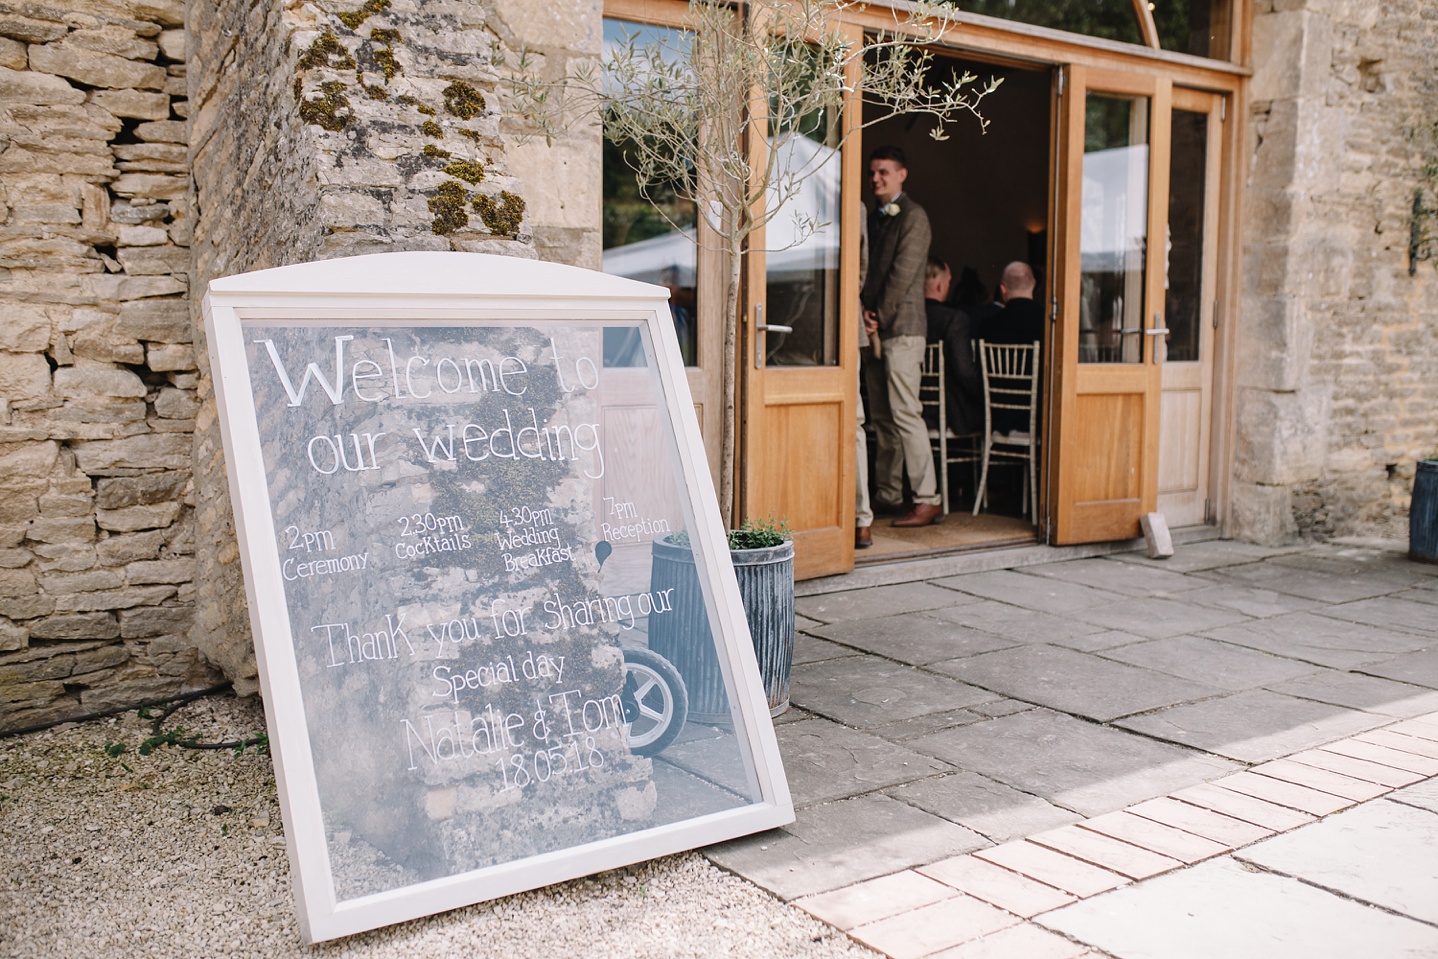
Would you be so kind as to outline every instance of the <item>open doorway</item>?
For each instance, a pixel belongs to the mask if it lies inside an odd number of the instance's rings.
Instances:
[[[1050,222],[1052,108],[1052,71],[1046,67],[1002,65],[957,57],[941,57],[935,62],[935,80],[942,83],[947,73],[974,73],[982,82],[992,75],[1004,82],[981,106],[989,127],[984,131],[976,121],[950,125],[945,141],[930,137],[931,124],[925,117],[895,118],[877,123],[864,133],[865,171],[868,153],[882,145],[899,146],[907,156],[909,173],[904,191],[927,211],[933,233],[930,253],[949,265],[953,282],[947,302],[968,312],[974,330],[997,308],[992,304],[1004,267],[1015,260],[1029,263],[1036,277],[1034,300],[1041,305],[1047,302],[1048,227]],[[856,562],[864,564],[928,554],[1033,542],[1038,534],[1034,516],[1024,515],[1026,466],[993,462],[989,469],[987,504],[972,514],[977,484],[969,465],[953,464],[948,471],[949,513],[940,524],[910,529],[891,528],[888,517],[877,515],[872,528],[873,547],[856,553]],[[865,202],[873,208],[865,172]],[[871,459],[877,444],[869,443]]]

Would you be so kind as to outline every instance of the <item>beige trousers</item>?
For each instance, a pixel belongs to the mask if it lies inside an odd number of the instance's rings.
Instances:
[[[903,475],[907,469],[915,503],[934,505],[940,504],[932,452],[919,398],[920,379],[926,342],[924,336],[898,336],[883,340],[882,358],[865,357],[864,366],[870,401],[869,415],[876,432],[876,466],[871,492],[879,500],[894,504],[902,501]]]

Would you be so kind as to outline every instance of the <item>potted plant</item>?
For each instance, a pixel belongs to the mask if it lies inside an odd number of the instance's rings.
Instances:
[[[1417,462],[1409,515],[1409,558],[1421,562],[1438,563],[1438,452]]]
[[[794,546],[789,526],[782,521],[749,519],[728,534],[730,554],[772,716],[777,716],[788,708],[795,626],[794,599]],[[672,613],[650,618],[649,648],[671,661],[683,679],[688,692],[690,720],[706,723],[729,723],[730,708],[687,533],[682,531],[653,542],[651,590],[673,589]]]

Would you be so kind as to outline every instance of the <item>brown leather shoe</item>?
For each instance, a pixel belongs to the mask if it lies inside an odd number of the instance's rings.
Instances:
[[[943,507],[939,504],[924,504],[920,503],[915,505],[909,513],[891,523],[893,527],[905,528],[920,527],[926,526],[941,520],[943,516]]]
[[[870,527],[864,526],[855,528],[855,549],[864,549],[872,546],[872,539]]]

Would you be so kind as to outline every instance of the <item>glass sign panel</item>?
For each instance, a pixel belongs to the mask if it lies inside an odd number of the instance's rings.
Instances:
[[[765,828],[792,819],[767,715],[739,609],[708,480],[681,451],[698,447],[691,403],[671,394],[685,377],[661,292],[648,320],[452,315],[388,317],[372,306],[363,317],[332,310],[236,312],[232,324],[217,314],[211,348],[220,383],[266,703],[289,804],[284,815],[311,938],[323,939]],[[387,254],[432,259],[483,288],[496,269],[553,274],[541,290],[589,271],[466,254]],[[611,370],[602,363],[606,330],[631,333],[642,348],[627,367]],[[690,715],[687,688],[705,683],[719,689],[717,708]],[[704,676],[675,654],[703,645]],[[655,288],[605,277],[602,282],[651,291]]]

